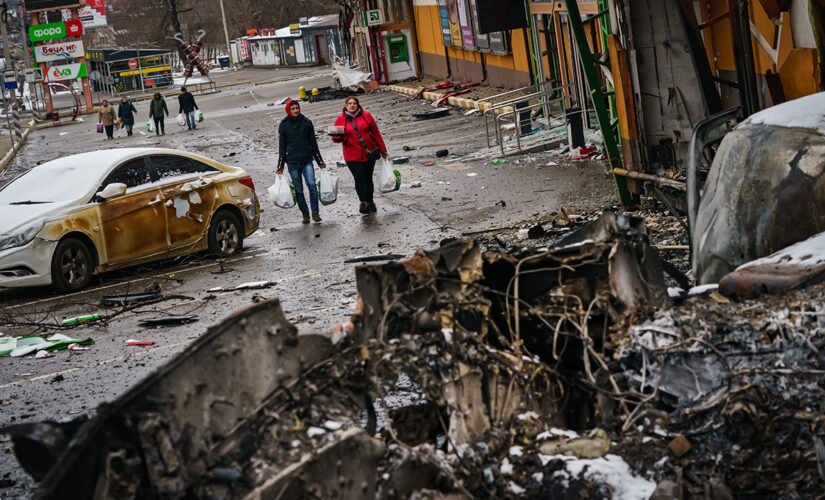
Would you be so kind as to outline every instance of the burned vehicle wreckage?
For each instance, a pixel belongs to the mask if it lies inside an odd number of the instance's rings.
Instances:
[[[607,212],[544,249],[505,254],[483,250],[477,241],[450,240],[406,260],[356,268],[359,301],[355,315],[329,335],[300,333],[285,317],[276,298],[238,312],[212,328],[177,357],[88,420],[20,424],[3,430],[12,435],[18,460],[41,483],[37,498],[740,498],[759,494],[777,498],[812,498],[822,490],[825,447],[822,443],[823,308],[817,287],[761,299],[767,307],[732,303],[718,294],[681,298],[682,304],[671,308],[662,263],[640,219]]]

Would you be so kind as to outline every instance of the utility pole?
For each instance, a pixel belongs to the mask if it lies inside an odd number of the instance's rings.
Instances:
[[[224,4],[223,0],[219,0],[221,11],[225,36],[226,45],[227,51],[227,55],[229,56],[231,62],[231,49],[227,26]]]
[[[4,14],[2,20],[0,20],[0,36],[2,36],[3,46],[3,54],[5,61],[5,70],[14,70],[11,55],[6,22],[7,16],[5,3],[3,3],[3,10]],[[11,91],[10,94],[12,109],[17,109],[18,105],[16,91]],[[5,95],[5,87],[3,91]]]

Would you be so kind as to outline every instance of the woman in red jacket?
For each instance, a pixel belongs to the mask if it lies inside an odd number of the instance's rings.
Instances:
[[[359,100],[355,97],[349,97],[346,101],[344,110],[335,122],[336,131],[344,131],[340,134],[333,134],[332,141],[343,144],[343,152],[345,161],[355,180],[356,190],[360,200],[360,213],[365,214],[378,212],[373,200],[374,185],[373,176],[376,159],[388,157],[385,144],[373,117],[361,107]]]

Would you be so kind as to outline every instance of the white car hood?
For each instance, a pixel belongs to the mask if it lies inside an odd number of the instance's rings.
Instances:
[[[67,209],[76,204],[76,202],[57,202],[53,203],[48,203],[28,205],[0,205],[0,235],[7,234],[14,234],[18,230],[38,220],[50,220],[65,212]]]

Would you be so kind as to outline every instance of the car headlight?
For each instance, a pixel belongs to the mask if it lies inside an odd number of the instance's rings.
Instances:
[[[44,226],[45,222],[41,220],[18,229],[15,233],[0,235],[0,250],[22,246],[32,241]]]

